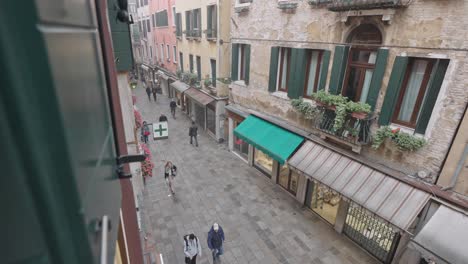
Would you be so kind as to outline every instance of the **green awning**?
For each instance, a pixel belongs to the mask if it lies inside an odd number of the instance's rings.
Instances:
[[[304,140],[304,138],[266,121],[255,116],[251,115],[235,128],[234,132],[236,136],[252,145],[280,163],[283,164],[288,158]]]

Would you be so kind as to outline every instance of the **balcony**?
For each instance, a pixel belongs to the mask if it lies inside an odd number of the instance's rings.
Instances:
[[[351,147],[354,152],[359,153],[363,145],[368,145],[371,141],[371,133],[370,128],[372,123],[375,119],[375,117],[357,118],[348,113],[344,119],[344,123],[340,129],[335,130],[335,123],[336,113],[334,109],[329,109],[325,107],[320,107],[314,119],[312,119],[314,128],[320,131],[320,137],[324,139],[328,139]]]
[[[401,0],[331,0],[327,7],[331,11],[335,11],[339,12],[341,11],[356,10],[375,9],[394,8],[398,8],[404,5]]]
[[[186,38],[189,39],[196,39],[201,38],[201,30],[195,29],[191,30],[188,30],[184,33],[186,33]]]

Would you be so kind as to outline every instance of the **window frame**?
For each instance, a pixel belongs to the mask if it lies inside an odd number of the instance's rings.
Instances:
[[[176,63],[177,63],[177,50],[175,45],[173,45],[173,62]]]
[[[307,51],[308,53],[307,57],[308,56],[306,64],[305,81],[303,91],[303,97],[311,99],[312,97],[309,95],[307,95],[307,91],[309,79],[310,77],[309,73],[310,69],[310,65],[312,57],[313,52],[319,52],[318,59],[318,63],[317,61],[318,66],[316,70],[315,77],[315,81],[314,86],[312,90],[313,93],[318,91],[320,79],[320,75],[322,68],[322,62],[324,51],[325,50],[312,49],[308,49]]]
[[[341,91],[341,95],[345,96],[347,90],[348,84],[349,79],[352,68],[357,68],[363,70],[360,74],[359,78],[358,89],[356,93],[355,97],[359,99],[361,96],[365,78],[365,71],[369,69],[375,70],[376,63],[370,64],[372,63],[358,62],[352,62],[353,52],[360,51],[366,51],[373,52],[378,53],[378,48],[372,48],[359,46],[357,47],[355,46],[350,48],[348,55],[346,67],[345,78],[342,84]],[[356,98],[348,98],[355,102],[359,102],[359,100],[354,100]]]
[[[167,61],[170,61],[170,45],[168,44],[166,44],[166,46],[167,50],[166,48],[167,54],[166,53],[167,56]]]
[[[433,72],[434,66],[437,60],[436,59],[416,57],[410,57],[408,63],[403,81],[398,95],[396,104],[393,110],[393,114],[391,119],[391,123],[392,123],[415,129],[417,125],[419,115],[423,105],[423,100],[427,91],[431,77]],[[398,120],[398,115],[400,114],[401,108],[403,101],[404,96],[408,87],[408,83],[411,73],[412,68],[416,60],[428,61],[428,64],[425,70],[424,76],[420,86],[419,91],[411,117],[409,122]]]
[[[160,44],[161,46],[160,55],[161,53],[161,61],[165,60],[164,59],[164,44]]]
[[[245,50],[246,44],[239,44],[239,48],[238,46],[239,52],[239,57],[238,64],[239,62],[238,69],[238,80],[246,81],[245,80],[245,59]]]
[[[288,84],[290,76],[291,58],[291,56],[292,48],[288,47],[280,47],[279,53],[279,57],[278,61],[279,65],[277,84],[277,91],[286,92],[288,91]],[[287,60],[286,71],[286,75],[285,88],[281,87],[282,79],[283,66],[283,62],[285,50],[287,50]]]

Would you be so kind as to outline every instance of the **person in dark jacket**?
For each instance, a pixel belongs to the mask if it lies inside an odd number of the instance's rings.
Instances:
[[[163,114],[161,114],[159,118],[159,122],[167,122],[168,121],[167,117]]]
[[[146,89],[145,89],[148,96],[149,101],[151,101],[151,89],[147,86],[146,85]]]
[[[223,243],[225,239],[224,233],[222,228],[216,223],[215,222],[208,233],[208,237],[207,240],[208,246],[212,252],[213,260],[214,263],[215,261],[220,258],[218,257],[224,253]]]
[[[153,98],[156,103],[157,100],[157,91],[156,87],[153,86],[152,90]]]
[[[175,119],[175,113],[177,105],[175,99],[172,99],[170,103],[170,105],[171,113],[174,119]]]
[[[197,131],[198,129],[194,121],[192,121],[192,125],[189,129],[190,143],[191,144],[193,143],[192,139],[194,139],[195,143],[195,144],[198,148],[197,133]]]

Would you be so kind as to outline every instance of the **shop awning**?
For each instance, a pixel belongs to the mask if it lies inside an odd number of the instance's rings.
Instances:
[[[190,97],[194,100],[205,106],[210,103],[214,101],[215,99],[204,93],[195,88],[191,88],[187,90],[186,89],[185,94]]]
[[[468,242],[468,216],[460,212],[451,209],[443,205],[441,205],[427,223],[417,235],[414,240],[417,244],[438,257],[449,263],[468,263],[468,252],[467,248]]]
[[[189,89],[190,87],[186,84],[182,82],[178,81],[176,81],[170,84],[170,86],[171,86],[177,90],[182,93]]]
[[[283,164],[302,142],[303,142],[304,138],[257,117],[250,114],[243,122],[238,125],[234,131],[235,135],[262,151],[281,164]]]
[[[397,180],[329,149],[313,142],[307,141],[295,154],[288,162],[289,166],[296,170],[333,189],[398,227],[406,231],[431,196],[429,194]]]
[[[169,78],[169,76],[164,73],[164,72],[160,70],[156,73],[162,77],[160,78],[162,78],[167,81]]]

